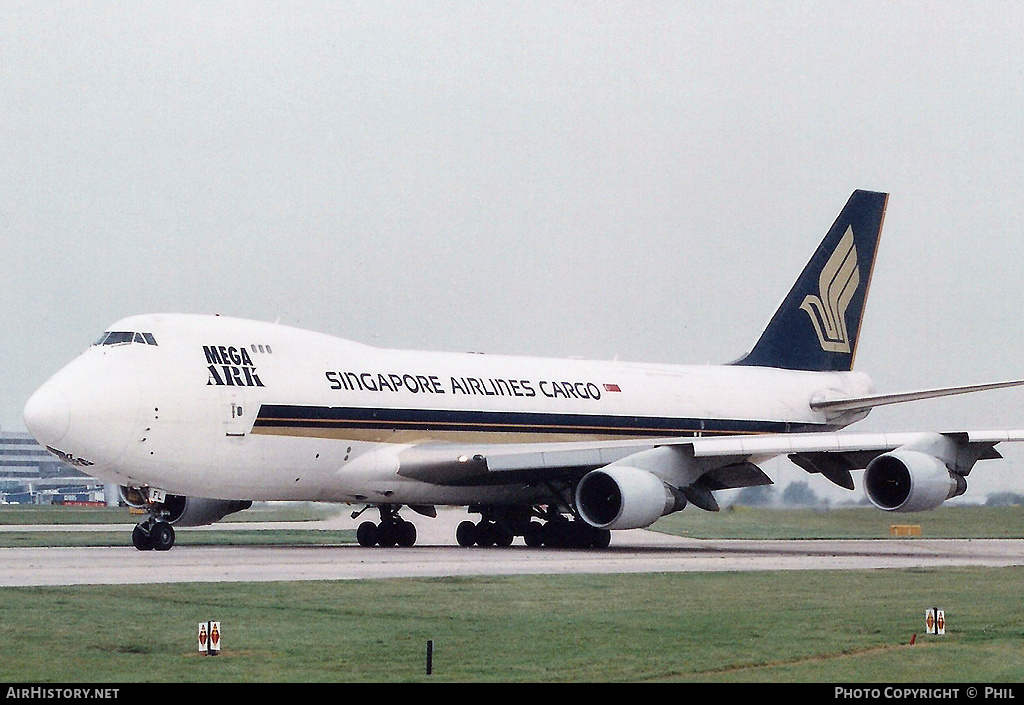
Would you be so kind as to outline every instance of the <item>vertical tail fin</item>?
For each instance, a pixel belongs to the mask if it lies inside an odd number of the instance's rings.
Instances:
[[[848,371],[852,368],[871,276],[888,197],[886,193],[857,190],[852,195],[749,354],[732,364],[818,371]]]

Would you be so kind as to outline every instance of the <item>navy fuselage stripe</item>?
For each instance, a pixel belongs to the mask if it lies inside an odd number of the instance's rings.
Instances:
[[[253,429],[376,429],[494,432],[534,432],[571,434],[598,433],[613,435],[663,435],[709,433],[723,434],[780,433],[824,430],[820,424],[749,420],[677,418],[663,417],[492,411],[304,406],[300,405],[262,405]]]

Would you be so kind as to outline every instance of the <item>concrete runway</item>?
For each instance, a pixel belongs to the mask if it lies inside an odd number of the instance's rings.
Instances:
[[[1024,566],[1024,539],[939,540],[935,539],[822,540],[796,541],[703,540],[673,537],[644,530],[614,532],[610,548],[602,550],[528,548],[518,542],[509,548],[460,548],[454,541],[455,525],[468,517],[464,510],[441,510],[437,520],[403,512],[403,517],[416,523],[420,537],[415,548],[365,548],[357,546],[295,547],[261,546],[246,547],[178,546],[167,552],[138,552],[130,544],[131,525],[116,525],[116,530],[125,532],[125,547],[96,548],[26,548],[0,549],[0,586],[369,579],[373,578],[543,574],[685,572],[777,570],[830,570],[957,566]],[[341,515],[328,521],[298,524],[303,528],[354,528],[359,521]],[[81,525],[73,527],[1,527],[3,531],[110,530],[110,526]],[[294,523],[260,524],[228,522],[209,527],[215,530],[296,527]]]

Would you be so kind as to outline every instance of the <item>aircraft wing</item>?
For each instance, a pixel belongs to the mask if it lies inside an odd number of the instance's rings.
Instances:
[[[940,460],[952,472],[966,477],[977,460],[1002,457],[994,448],[998,443],[1024,440],[1024,430],[899,433],[822,433],[745,435],[651,439],[624,441],[483,445],[473,446],[433,443],[406,447],[398,455],[400,476],[441,485],[479,485],[574,480],[587,473],[605,467],[623,466],[648,471],[675,488],[705,491],[772,484],[756,464],[783,454],[808,472],[820,473],[840,486],[853,489],[851,470],[864,469],[879,456],[896,451],[909,451]]]

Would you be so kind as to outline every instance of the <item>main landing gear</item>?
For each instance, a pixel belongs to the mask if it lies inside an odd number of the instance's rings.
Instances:
[[[175,540],[175,532],[170,523],[152,517],[137,525],[132,532],[132,539],[134,547],[141,551],[151,550],[166,551],[173,547]]]
[[[398,546],[405,547],[410,547],[415,544],[417,536],[415,525],[401,518],[398,514],[399,506],[393,505],[383,505],[378,508],[380,512],[381,520],[378,524],[371,521],[363,521],[357,529],[357,540],[360,546],[369,547],[375,546],[388,547]]]
[[[469,512],[482,514],[478,522],[467,520],[460,523],[456,531],[456,539],[459,546],[509,547],[517,536],[522,536],[527,546],[565,548],[606,548],[610,545],[611,531],[593,527],[578,518],[569,519],[553,505],[543,508],[501,507],[497,506],[472,506]],[[357,527],[357,542],[364,547],[410,547],[416,544],[417,535],[416,526],[398,516],[401,505],[377,505],[381,517],[379,522],[364,521]],[[368,506],[352,514],[353,520],[372,506]],[[432,512],[426,516],[435,516]]]
[[[611,534],[609,530],[595,528],[578,519],[569,519],[550,506],[547,511],[536,510],[536,517],[544,519],[544,523],[532,520],[531,513],[495,507],[481,507],[473,507],[470,511],[482,513],[480,522],[464,521],[459,524],[456,533],[457,544],[464,547],[478,546],[485,547],[493,546],[504,547],[510,546],[516,536],[522,536],[527,546],[534,547],[581,548],[606,548],[610,543]]]

